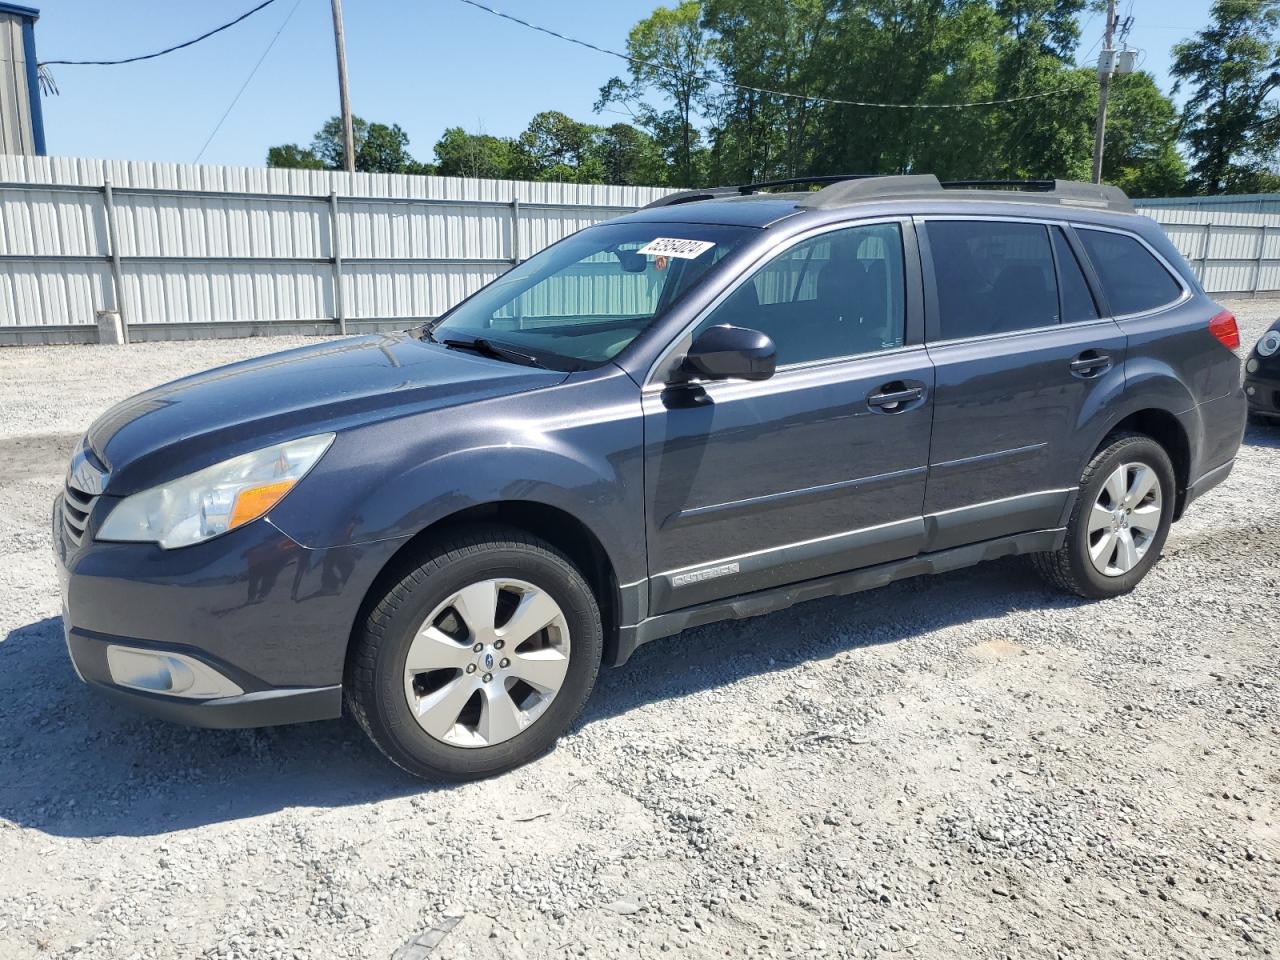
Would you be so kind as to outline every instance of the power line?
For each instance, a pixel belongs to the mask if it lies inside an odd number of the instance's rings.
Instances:
[[[192,162],[198,163],[227,118],[234,108],[242,95],[300,5],[303,0],[295,0],[292,7],[242,84],[234,97],[216,124]]]
[[[705,73],[683,70],[676,66],[641,59],[557,32],[495,9],[475,0],[458,0],[463,3],[495,16],[518,24],[527,28],[588,49],[624,60],[631,63],[699,79],[725,87],[767,95],[819,103],[893,109],[950,109],[993,106],[1045,98],[1069,92],[1064,88],[1002,99],[949,103],[885,103],[832,98],[762,88],[738,83]]]
[[[260,3],[236,18],[192,39],[153,53],[117,60],[58,60],[44,61],[38,66],[65,65],[98,65],[102,66],[126,64],[155,58],[196,44],[241,22],[276,1],[274,0],[264,0]]]

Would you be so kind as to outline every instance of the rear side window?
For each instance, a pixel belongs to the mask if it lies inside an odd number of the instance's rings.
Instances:
[[[927,222],[927,234],[936,282],[942,340],[997,334],[1058,324],[1059,302],[1048,228],[1042,224],[995,221],[934,221]]]
[[[1077,233],[1097,273],[1113,315],[1124,315],[1145,312],[1167,305],[1180,297],[1182,289],[1169,272],[1138,239],[1127,235],[1088,229],[1077,229]]]
[[[1067,323],[1097,319],[1099,314],[1079,263],[1061,228],[1055,227],[1051,230],[1058,273],[1062,313],[1062,321]]]

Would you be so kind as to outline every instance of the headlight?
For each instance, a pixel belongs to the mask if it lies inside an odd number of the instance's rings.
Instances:
[[[1280,330],[1273,329],[1267,332],[1258,343],[1256,349],[1260,357],[1269,357],[1276,353],[1280,348]]]
[[[330,446],[335,434],[329,433],[279,444],[231,459],[166,484],[129,496],[113,509],[96,535],[98,540],[115,541],[155,542],[167,550],[208,540],[260,517],[281,501]]]

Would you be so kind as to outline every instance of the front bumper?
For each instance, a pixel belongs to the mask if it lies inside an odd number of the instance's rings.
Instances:
[[[1244,382],[1244,387],[1248,403],[1249,412],[1256,415],[1280,418],[1280,374],[1273,374],[1269,371],[1259,371],[1259,373],[1247,376]]]
[[[402,540],[324,549],[307,549],[263,519],[204,543],[167,552],[150,543],[96,543],[91,536],[101,519],[94,515],[79,546],[64,533],[60,501],[54,506],[53,537],[62,591],[64,630],[70,659],[83,680],[118,701],[169,720],[205,727],[249,727],[331,718],[341,715],[341,683],[348,641],[368,588]],[[171,654],[210,668],[235,695],[187,696],[120,685],[112,672],[107,650],[113,646],[141,653]]]
[[[75,627],[66,629],[66,642],[73,665],[82,680],[117,703],[162,719],[191,726],[211,728],[237,728],[267,726],[336,718],[342,714],[342,689],[340,684],[311,688],[266,688],[229,696],[193,698],[124,687],[114,681],[106,652],[112,647],[161,653],[179,653],[205,663],[222,674],[244,677],[243,671],[230,664],[220,663],[192,648],[150,643],[133,638],[100,635]]]

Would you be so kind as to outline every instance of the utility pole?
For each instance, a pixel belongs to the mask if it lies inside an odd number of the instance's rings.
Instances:
[[[347,172],[355,172],[355,152],[352,117],[349,98],[341,0],[331,0],[339,84],[341,117],[343,132],[344,168]]]
[[[1107,16],[1101,54],[1100,52],[1097,70],[1099,82],[1099,105],[1096,119],[1092,177],[1093,183],[1100,183],[1105,139],[1105,123],[1110,84],[1115,68],[1116,54],[1113,44],[1113,39],[1117,23],[1116,0],[1108,0]]]

